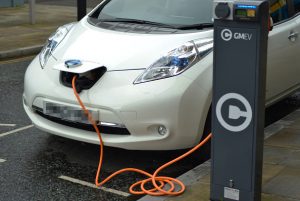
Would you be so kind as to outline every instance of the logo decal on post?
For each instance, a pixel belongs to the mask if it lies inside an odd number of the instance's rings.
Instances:
[[[82,65],[82,62],[79,60],[69,60],[65,61],[65,66],[68,68],[74,68]]]
[[[231,40],[233,35],[231,30],[227,29],[223,29],[221,32],[221,37],[224,41],[228,41]]]
[[[251,106],[246,98],[239,94],[235,93],[228,93],[224,95],[218,100],[216,107],[216,115],[219,122],[224,128],[230,131],[234,132],[238,132],[242,131],[247,128],[250,124],[252,119],[252,110]],[[246,111],[241,111],[239,107],[233,105],[229,105],[229,109],[228,118],[231,119],[236,120],[242,117],[246,118],[245,119],[243,123],[237,126],[233,126],[227,123],[224,119],[221,111],[224,103],[229,100],[237,100],[243,104],[246,109]]]

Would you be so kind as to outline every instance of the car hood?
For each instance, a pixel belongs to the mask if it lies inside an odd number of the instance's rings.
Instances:
[[[152,34],[130,33],[109,30],[96,27],[88,23],[86,18],[73,27],[73,28],[62,42],[56,49],[53,54],[57,64],[54,68],[65,71],[81,73],[104,65],[108,71],[117,70],[140,69],[148,67],[156,61],[162,56],[166,54],[170,51],[191,40],[202,38],[212,38],[212,30],[209,30],[190,33],[166,34]],[[82,65],[73,69],[65,68],[64,62],[71,59],[82,60]]]

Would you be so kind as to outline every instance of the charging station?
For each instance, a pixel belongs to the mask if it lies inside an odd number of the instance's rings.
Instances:
[[[247,201],[257,201],[261,200],[261,187],[264,129],[265,91],[267,48],[269,9],[269,1],[242,0],[238,1],[232,0],[215,0],[213,8],[214,18],[214,56],[213,79],[212,127],[212,157],[211,200],[216,201],[236,200]]]

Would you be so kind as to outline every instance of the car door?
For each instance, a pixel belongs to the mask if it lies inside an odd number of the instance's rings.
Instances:
[[[275,0],[271,5],[270,10],[271,16],[274,21],[274,25],[273,29],[269,34],[268,50],[268,54],[266,90],[266,98],[267,103],[269,103],[277,100],[293,90],[299,83],[300,73],[299,68],[300,70],[300,39],[298,35],[299,31],[299,16],[294,16],[293,5],[293,0],[281,0],[277,1]],[[274,2],[280,2],[282,3],[274,6]]]
[[[298,48],[298,55],[300,55],[300,0],[292,0],[294,1],[294,5],[295,13],[294,15],[296,23],[297,24],[296,27],[294,36],[297,42],[296,44]],[[297,81],[298,81],[298,85],[300,88],[300,56],[296,56],[297,62],[295,66],[296,69],[295,70],[297,75],[299,75]]]

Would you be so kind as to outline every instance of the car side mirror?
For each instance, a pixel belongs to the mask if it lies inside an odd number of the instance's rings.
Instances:
[[[273,29],[273,20],[271,16],[269,16],[268,27],[269,31],[272,31]]]

